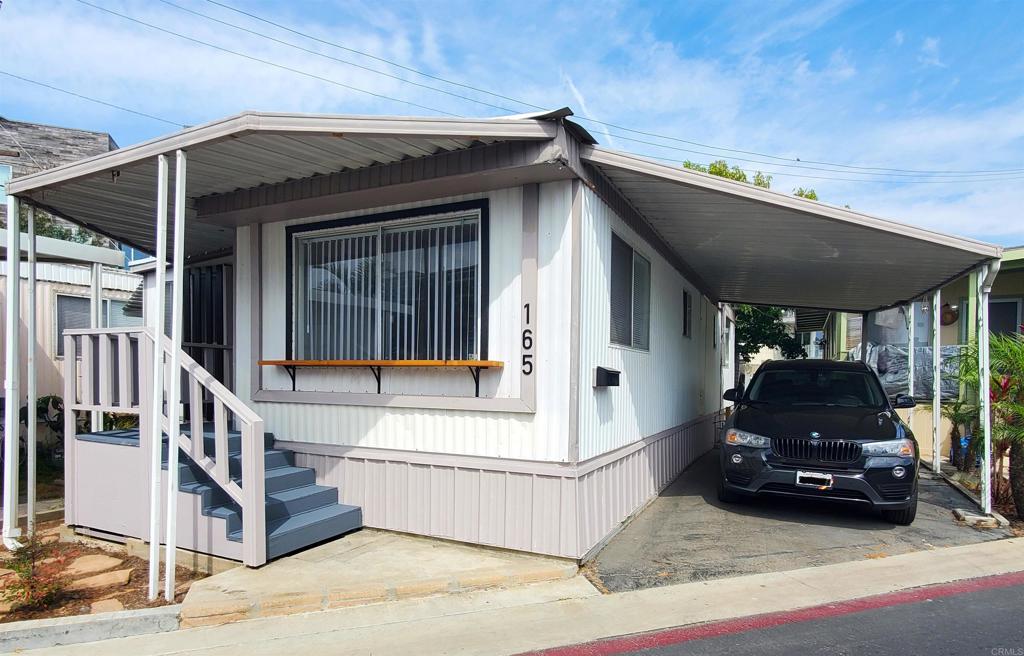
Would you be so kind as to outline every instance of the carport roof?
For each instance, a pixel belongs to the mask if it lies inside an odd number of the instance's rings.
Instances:
[[[721,301],[864,312],[898,305],[919,297],[991,259],[1000,258],[1001,247],[881,219],[866,214],[656,162],[647,158],[594,146],[583,147],[580,158],[600,170],[699,278],[709,296]]]
[[[1001,254],[1000,247],[888,221],[861,213],[667,165],[641,157],[599,147],[584,129],[567,120],[571,109],[488,119],[350,116],[247,112],[81,161],[12,180],[8,192],[28,198],[44,208],[130,245],[152,252],[156,191],[156,155],[188,150],[188,210],[193,218],[196,199],[333,172],[358,170],[510,141],[560,142],[562,126],[576,145],[558,151],[581,177],[588,166],[596,168],[651,227],[691,279],[712,300],[866,312],[892,306],[918,297]],[[231,248],[233,241],[231,227],[192,219],[186,234],[186,254],[195,255]]]

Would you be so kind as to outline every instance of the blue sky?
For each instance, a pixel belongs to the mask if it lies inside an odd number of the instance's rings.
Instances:
[[[398,3],[321,0],[302,2],[217,0],[308,34],[434,75],[514,98],[517,102],[442,82],[261,23],[206,0],[170,0],[173,4],[313,50],[309,53],[222,25],[159,0],[91,0],[87,2],[190,37],[333,81],[329,83],[190,42],[72,0],[5,0],[0,11],[0,69],[183,124],[196,124],[246,109],[347,113],[428,114],[428,110],[382,96],[465,116],[490,116],[567,105],[581,115],[658,135],[654,137],[583,122],[605,145],[670,160],[724,158],[745,168],[772,171],[775,190],[814,187],[822,200],[897,220],[1008,245],[1024,244],[1024,2],[690,2],[670,3],[420,2]],[[107,131],[123,146],[175,130],[175,126],[88,102],[0,75],[0,116]],[[463,100],[403,80],[440,88],[481,102]],[[386,72],[396,80],[334,59]],[[938,176],[916,171],[954,171]]]

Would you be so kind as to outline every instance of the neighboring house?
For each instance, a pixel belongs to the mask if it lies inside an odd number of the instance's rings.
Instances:
[[[217,374],[155,336],[163,262],[145,272],[147,329],[68,331],[66,349],[81,338],[81,361],[64,358],[69,373],[85,372],[69,406],[140,414],[141,432],[67,435],[67,523],[80,531],[109,536],[150,536],[150,462],[159,470],[158,429],[182,421],[176,507],[176,545],[256,564],[363,525],[573,558],[585,558],[697,457],[712,448],[723,390],[734,379],[732,302],[871,310],[900,304],[1000,255],[998,247],[901,226],[877,218],[604,149],[564,111],[492,119],[371,117],[244,113],[12,183],[20,203],[42,202],[146,252],[159,252],[155,234],[167,209],[158,199],[180,193],[185,236],[176,269],[189,274],[183,307],[184,349],[228,350],[231,366]],[[180,357],[183,394],[169,412],[162,409],[162,378],[153,372]],[[168,168],[188,171],[168,188]],[[908,275],[907,260],[921,263]]]
[[[0,185],[4,185],[9,179],[23,176],[114,150],[118,147],[108,133],[91,131],[12,120],[0,116]],[[6,196],[0,193],[0,225],[6,225]],[[70,221],[65,224],[77,228]]]
[[[90,327],[90,316],[92,268],[86,263],[38,262],[36,274],[36,321],[38,328],[35,360],[39,395],[63,395],[63,331],[67,329],[84,329]],[[102,272],[102,327],[117,327],[142,326],[142,312],[132,312],[128,305],[129,300],[142,281],[141,276],[111,267],[108,262]],[[5,316],[7,262],[0,262],[0,317]],[[20,270],[21,284],[20,298],[23,311],[27,311],[27,267],[23,264]],[[5,322],[0,322],[0,344],[6,331]],[[27,346],[27,335],[23,324],[21,342]],[[0,350],[0,363],[5,362],[5,354]],[[26,377],[23,362],[22,381]]]

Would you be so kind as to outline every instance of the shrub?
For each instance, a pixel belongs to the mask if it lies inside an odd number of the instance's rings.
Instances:
[[[63,557],[59,554],[56,543],[46,544],[38,535],[26,537],[21,547],[13,552],[5,565],[14,572],[14,580],[9,583],[3,591],[3,599],[12,604],[12,609],[45,609],[56,603],[64,594],[68,581],[63,574]],[[55,560],[46,562],[50,557]]]

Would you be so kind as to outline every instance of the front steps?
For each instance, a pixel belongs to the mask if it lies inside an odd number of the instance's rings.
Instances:
[[[267,433],[264,440],[266,516],[268,561],[362,527],[361,508],[338,503],[338,488],[316,485],[314,469],[294,466],[294,454],[286,450],[273,448],[274,437]],[[199,496],[203,516],[224,520],[227,540],[242,542],[242,512],[236,503],[207,476],[184,452],[179,452],[179,491]],[[233,431],[228,437],[229,471],[232,479],[244,486],[241,476],[241,435]],[[203,435],[205,453],[214,454],[214,436],[212,430]],[[166,444],[162,467],[167,468]]]

